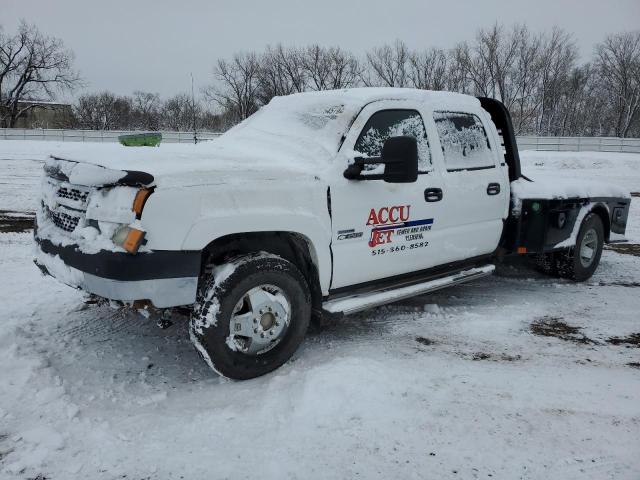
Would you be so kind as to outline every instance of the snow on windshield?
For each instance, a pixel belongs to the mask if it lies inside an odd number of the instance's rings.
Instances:
[[[491,148],[484,128],[481,121],[476,115],[466,113],[441,111],[433,113],[439,137],[447,170],[455,170],[491,166],[495,164],[490,151]]]

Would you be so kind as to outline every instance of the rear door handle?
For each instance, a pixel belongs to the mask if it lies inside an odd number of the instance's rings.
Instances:
[[[436,202],[442,200],[443,196],[443,194],[442,189],[438,188],[429,188],[424,191],[424,197],[426,202]]]
[[[500,193],[500,184],[498,183],[489,183],[487,187],[487,194],[490,195],[496,195]]]

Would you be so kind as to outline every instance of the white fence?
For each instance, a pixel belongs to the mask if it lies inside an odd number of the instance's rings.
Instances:
[[[517,141],[519,150],[560,151],[587,151],[610,152],[640,153],[640,138],[598,137],[547,137],[525,136],[518,136]]]
[[[25,140],[48,141],[79,142],[118,142],[118,136],[136,133],[131,131],[101,130],[79,130],[57,129],[12,129],[2,128],[0,131],[0,140]],[[194,143],[194,132],[161,131],[162,135],[162,141],[168,143]],[[220,133],[210,132],[197,132],[196,134],[198,141],[210,140],[220,135]]]
[[[553,137],[519,136],[517,140],[519,150],[564,151],[590,151],[640,153],[640,139],[636,138],[598,137]],[[67,130],[63,129],[0,129],[0,140],[35,140],[85,142],[116,142],[119,135],[135,133],[130,131]],[[194,132],[161,131],[165,143],[194,143]],[[198,141],[215,139],[221,133],[209,132],[197,132]]]

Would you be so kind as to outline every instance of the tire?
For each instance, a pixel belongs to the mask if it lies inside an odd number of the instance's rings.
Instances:
[[[557,252],[555,256],[558,275],[564,278],[568,278],[578,282],[584,281],[590,278],[598,267],[600,260],[604,244],[604,229],[602,221],[598,215],[593,213],[589,213],[582,222],[576,241],[575,247],[562,252]],[[587,255],[589,250],[591,251],[590,256]]]
[[[217,266],[204,282],[198,294],[198,299],[193,311],[190,324],[190,337],[198,351],[212,369],[222,376],[239,380],[251,379],[275,370],[290,359],[304,339],[311,318],[311,297],[308,285],[304,277],[293,263],[275,255],[260,253],[240,256],[223,265]]]

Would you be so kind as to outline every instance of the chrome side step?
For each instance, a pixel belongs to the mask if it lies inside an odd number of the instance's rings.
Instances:
[[[365,293],[329,300],[323,303],[323,309],[329,313],[336,314],[341,313],[345,315],[355,313],[370,308],[397,301],[462,283],[474,280],[491,274],[495,269],[494,265],[490,264],[484,266],[461,271],[450,275],[425,282],[402,287]]]

